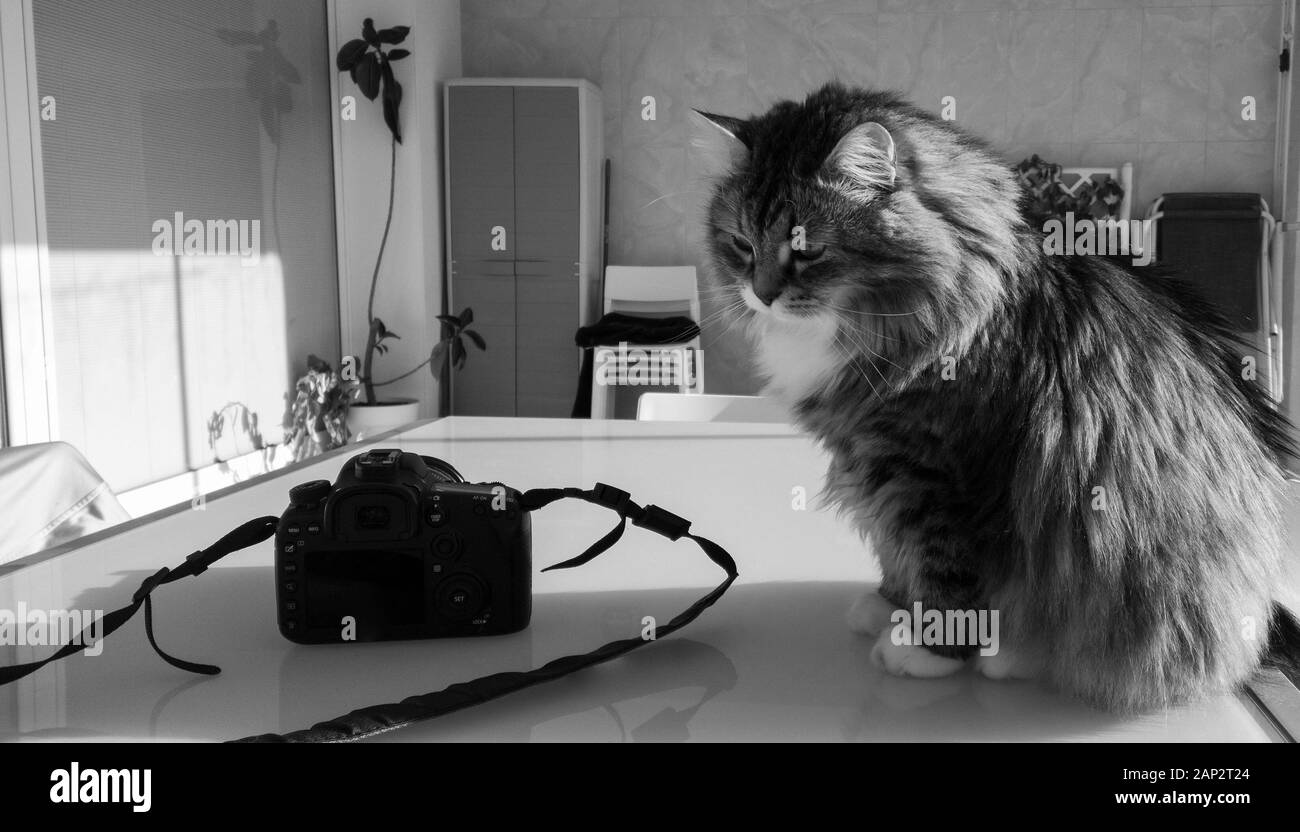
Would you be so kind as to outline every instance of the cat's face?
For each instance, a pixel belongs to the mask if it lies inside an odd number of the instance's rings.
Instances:
[[[708,269],[722,302],[756,325],[749,328],[759,339],[776,330],[831,331],[843,356],[929,354],[956,344],[1003,291],[999,258],[1013,256],[1017,193],[1008,169],[974,140],[892,96],[828,85],[799,103],[783,101],[765,114],[745,120],[699,113],[696,142],[717,177],[705,222]]]
[[[778,147],[762,140],[758,122],[741,122],[710,115],[703,116],[718,134],[713,140],[726,145],[731,169],[719,182],[709,211],[708,245],[716,273],[755,315],[792,323],[850,312],[869,279],[882,291],[899,253],[892,251],[899,234],[889,231],[888,199],[897,181],[894,141],[888,130],[874,121],[858,125],[838,139],[828,154],[816,151],[824,136],[780,133],[784,143]]]

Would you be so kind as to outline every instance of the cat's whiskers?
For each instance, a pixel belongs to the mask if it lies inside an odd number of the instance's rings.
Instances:
[[[851,321],[847,319],[842,319],[845,324],[864,329],[867,338],[877,338],[896,343],[903,343],[902,339],[894,336],[887,335],[881,330],[873,329],[864,322],[855,321]]]
[[[888,313],[869,312],[857,310],[823,301],[824,305],[831,309],[841,312],[857,315],[879,317],[903,317],[917,314],[923,310],[919,309],[905,312]]]
[[[871,349],[864,337],[858,337],[862,335],[849,326],[845,326],[844,330],[860,348],[864,350],[872,356],[881,360],[900,370],[904,370],[904,368],[895,362],[883,355]],[[843,322],[847,325],[854,323],[845,319]]]
[[[880,397],[879,391],[871,380],[862,366],[857,361],[852,351],[846,348],[840,340],[840,333],[837,331],[833,338],[833,342],[843,355],[857,370],[864,380],[867,380],[873,391],[873,395],[878,398]]]
[[[837,334],[841,334],[845,335],[850,344],[855,348],[855,355],[865,359],[869,365],[881,378],[882,383],[889,389],[889,382],[888,378],[885,374],[872,359],[870,355],[863,354],[861,350],[865,349],[852,332],[851,330],[838,330]],[[870,353],[869,348],[866,352]]]
[[[645,204],[639,210],[644,210],[663,200],[684,195],[691,194],[708,193],[699,189],[687,189],[680,191],[664,194]]]
[[[738,298],[726,305],[714,310],[700,320],[698,324],[701,330],[707,325],[714,323],[725,318],[745,306],[742,298]]]
[[[739,314],[730,315],[730,319],[722,329],[706,340],[702,340],[701,349],[710,346],[733,331],[738,325],[754,317],[752,313],[746,314],[748,310],[743,301],[739,301],[722,311],[728,313],[735,312]]]

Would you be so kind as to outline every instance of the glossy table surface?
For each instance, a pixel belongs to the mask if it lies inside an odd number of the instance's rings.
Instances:
[[[826,460],[812,442],[785,426],[472,418],[451,418],[416,425],[377,444],[447,458],[471,480],[499,480],[521,488],[609,483],[693,520],[694,530],[726,546],[738,560],[742,577],[718,604],[685,630],[597,668],[381,738],[385,741],[440,740],[632,741],[731,740],[1092,740],[1267,741],[1272,737],[1247,701],[1236,696],[1139,718],[1119,718],[1070,702],[1032,682],[991,682],[968,671],[937,681],[890,678],[869,663],[870,642],[847,631],[843,615],[865,583],[878,579],[875,565],[849,527],[815,505]],[[563,501],[534,516],[534,615],[527,631],[502,637],[299,647],[282,639],[276,628],[271,541],[230,556],[202,575],[160,588],[154,595],[158,640],[172,655],[222,666],[219,677],[197,677],[167,666],[148,648],[141,615],[105,642],[101,656],[76,655],[0,690],[0,738],[7,740],[212,740],[294,730],[366,705],[395,700],[493,672],[524,669],[640,632],[643,615],[666,621],[719,581],[722,574],[694,547],[630,527],[619,546],[582,568],[539,574],[542,567],[576,554],[610,528],[613,514],[575,501]],[[0,567],[0,608],[116,609],[159,565],[174,565],[246,518],[282,512],[291,484],[334,475],[348,455],[336,455],[211,496],[203,510],[178,509],[76,547]],[[0,665],[47,656],[48,647],[0,647]]]

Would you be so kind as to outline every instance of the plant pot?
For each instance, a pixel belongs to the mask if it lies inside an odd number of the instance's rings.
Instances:
[[[355,403],[350,406],[347,417],[347,423],[353,442],[360,442],[385,432],[417,420],[419,403],[413,399],[399,399],[375,404]]]

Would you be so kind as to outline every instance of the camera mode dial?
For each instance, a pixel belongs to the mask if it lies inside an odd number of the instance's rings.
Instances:
[[[327,480],[320,479],[308,482],[292,487],[289,493],[291,503],[296,506],[309,507],[314,506],[329,495],[332,489],[332,484]]]

